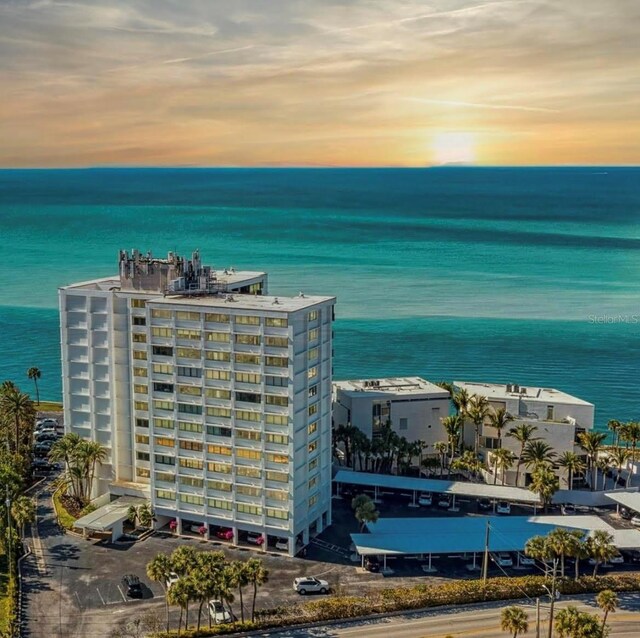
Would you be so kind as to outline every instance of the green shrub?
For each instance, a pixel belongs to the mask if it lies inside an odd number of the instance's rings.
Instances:
[[[77,519],[72,516],[66,509],[61,501],[61,497],[63,493],[63,490],[57,490],[53,496],[54,507],[59,524],[66,529],[72,529]]]

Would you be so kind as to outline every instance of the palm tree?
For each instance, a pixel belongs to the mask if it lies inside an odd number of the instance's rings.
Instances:
[[[559,638],[602,638],[602,628],[596,615],[585,612],[581,612],[574,606],[571,605],[561,610],[557,613],[555,625],[556,631]]]
[[[373,523],[377,521],[380,513],[377,511],[373,502],[368,496],[363,494],[355,497],[352,501],[352,507],[354,510],[356,518],[360,524],[361,532],[367,523]]]
[[[27,523],[31,523],[35,520],[36,516],[35,504],[32,498],[22,495],[11,502],[11,515],[17,527],[20,531],[20,536],[24,539],[24,528]]]
[[[475,430],[474,451],[477,457],[479,451],[480,433],[480,429],[489,414],[490,410],[489,403],[486,397],[479,395],[474,395],[470,398],[467,410],[468,416],[474,424]]]
[[[256,558],[252,558],[247,561],[246,566],[248,580],[253,586],[253,592],[251,614],[251,621],[253,622],[255,618],[255,606],[258,587],[268,582],[269,572],[264,566],[261,560]]]
[[[630,454],[629,450],[617,447],[609,452],[609,461],[612,466],[616,468],[616,478],[614,484],[614,491],[618,486],[621,472],[627,465]]]
[[[335,429],[334,436],[334,440],[337,442],[343,442],[345,450],[345,463],[347,467],[352,467],[352,441],[354,436],[358,436],[354,433],[358,432],[357,428],[349,423],[346,425],[340,425]]]
[[[450,447],[450,457],[449,466],[453,460],[456,447],[457,448],[460,438],[463,426],[463,418],[458,414],[454,416],[448,416],[441,419],[442,425],[447,435],[448,442]]]
[[[106,448],[97,442],[93,441],[84,442],[83,451],[83,455],[86,466],[86,474],[85,478],[86,482],[86,498],[89,502],[95,476],[96,468],[99,464],[101,466],[108,458],[108,452]]]
[[[512,633],[514,638],[521,634],[528,632],[528,617],[525,611],[521,607],[515,606],[509,606],[511,607],[504,608],[501,613],[501,627],[502,631],[506,631]]]
[[[610,419],[607,424],[609,430],[613,433],[614,437],[614,441],[613,445],[617,448],[619,444],[620,431],[623,425],[622,422],[615,419]]]
[[[28,394],[21,392],[16,386],[3,386],[0,396],[0,417],[13,424],[14,433],[13,444],[13,449],[14,453],[19,453],[22,444],[29,445],[33,431],[33,425],[35,421],[36,411],[33,402]],[[21,436],[25,432],[28,436]]]
[[[514,417],[506,411],[505,407],[501,407],[488,415],[489,419],[489,425],[497,430],[499,443],[497,447],[502,447],[502,431],[508,424],[514,420]]]
[[[559,481],[557,477],[550,466],[546,464],[538,464],[534,470],[531,476],[530,490],[537,494],[542,501],[545,513],[554,495],[559,488]]]
[[[606,437],[606,433],[592,432],[583,432],[578,435],[579,446],[583,448],[588,456],[590,469],[592,473],[591,484],[591,490],[594,491],[597,486],[597,461],[599,452]]]
[[[602,626],[603,636],[606,625],[607,618],[609,613],[615,613],[619,605],[619,599],[616,593],[611,590],[601,590],[596,597],[596,602],[600,608],[605,613],[602,622]]]
[[[234,618],[233,610],[231,606],[235,599],[233,592],[234,586],[234,577],[231,571],[231,565],[226,565],[220,573],[217,582],[217,592],[220,599],[223,604],[226,602],[231,618]]]
[[[632,444],[632,452],[631,454],[633,463],[635,466],[637,445],[640,438],[640,422],[628,422],[623,425],[620,432],[621,438],[627,442]],[[633,466],[631,464],[628,469],[627,486],[628,488],[631,483],[632,470]]]
[[[575,545],[575,540],[572,534],[568,530],[561,528],[556,528],[547,535],[549,546],[555,555],[560,558],[561,575],[564,579],[565,573],[565,556],[571,556]]]
[[[39,368],[35,367],[30,367],[27,372],[27,375],[29,379],[34,381],[37,399],[37,405],[40,405],[39,396],[38,381],[41,377],[41,372]]]
[[[176,605],[180,607],[180,615],[177,634],[179,637],[182,624],[183,612],[186,612],[185,623],[185,629],[188,629],[188,620],[189,604],[194,595],[194,589],[193,584],[189,578],[181,578],[173,584],[166,594],[168,603],[172,605]]]
[[[232,577],[233,583],[238,590],[239,596],[241,616],[241,622],[244,622],[243,587],[246,587],[249,583],[249,575],[246,568],[246,564],[242,561],[232,561],[230,568],[230,573]]]
[[[535,469],[538,465],[545,465],[551,463],[555,456],[552,447],[543,441],[538,439],[534,440],[530,440],[525,447],[521,458],[527,468],[531,468]]]
[[[198,553],[192,546],[186,545],[181,545],[173,551],[170,557],[173,570],[177,575],[183,577],[187,575],[198,566]]]
[[[444,474],[445,461],[449,446],[447,442],[442,441],[438,441],[433,444],[434,449],[438,452],[440,464],[440,477]]]
[[[574,578],[577,582],[579,578],[579,570],[580,560],[585,559],[589,557],[588,545],[584,537],[583,531],[579,530],[569,530],[570,538],[570,550],[569,555],[575,559],[575,573]]]
[[[515,427],[510,429],[506,436],[516,439],[520,444],[520,450],[518,456],[518,460],[516,474],[516,480],[515,485],[518,486],[520,470],[523,459],[522,459],[525,447],[530,441],[537,440],[532,434],[537,430],[537,426],[525,423],[521,423]]]
[[[451,393],[451,399],[453,404],[456,411],[456,415],[463,418],[466,416],[469,403],[471,397],[465,387]]]
[[[587,540],[587,546],[590,557],[595,560],[593,575],[595,577],[600,564],[609,560],[618,553],[613,541],[613,536],[605,530],[595,530]]]
[[[152,580],[160,584],[165,594],[166,620],[166,631],[169,632],[169,601],[167,595],[167,582],[173,569],[170,556],[164,553],[159,553],[147,564],[146,569],[147,576]]]
[[[498,469],[501,471],[502,477],[502,483],[504,486],[505,480],[505,473],[512,467],[515,460],[514,454],[509,450],[505,448],[500,448],[492,452],[492,462],[495,468],[494,475],[494,486],[497,482]]]
[[[567,485],[569,490],[573,490],[573,480],[575,475],[583,471],[585,467],[585,465],[580,456],[574,452],[570,451],[565,451],[557,459],[556,464],[560,467],[564,468],[568,472]]]

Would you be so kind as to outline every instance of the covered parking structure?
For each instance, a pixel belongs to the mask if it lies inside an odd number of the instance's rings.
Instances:
[[[117,540],[123,533],[123,525],[129,516],[129,510],[132,505],[136,507],[148,502],[147,499],[136,497],[124,496],[118,498],[111,502],[99,507],[94,511],[76,520],[73,527],[82,530],[83,536],[88,538],[92,533],[105,534],[111,534],[112,540]]]
[[[484,516],[450,518],[384,518],[367,525],[370,533],[351,534],[357,553],[362,557],[375,555],[383,557],[385,570],[387,556],[416,556],[429,559],[423,570],[427,572],[434,571],[431,560],[433,555],[471,554],[473,559],[470,569],[478,569],[477,557],[485,552],[522,552],[528,540],[534,536],[545,535],[556,528],[577,529],[587,533],[597,530],[604,530],[612,534],[616,547],[623,549],[635,549],[640,547],[640,530],[616,530],[597,516],[514,516],[506,517]]]
[[[609,492],[605,493],[605,496],[616,503],[616,511],[619,512],[619,506],[621,505],[637,513],[640,513],[640,492],[637,491],[633,492],[621,492]]]
[[[350,484],[374,490],[374,500],[378,501],[381,493],[381,489],[390,489],[408,492],[412,494],[412,504],[416,506],[417,493],[428,492],[452,496],[452,511],[456,510],[456,497],[464,496],[479,499],[486,498],[493,502],[495,512],[495,503],[501,501],[533,505],[535,514],[536,508],[540,506],[540,501],[538,496],[532,492],[523,488],[437,479],[429,479],[339,470],[333,480],[337,484],[338,496],[340,492],[340,486],[344,484]]]

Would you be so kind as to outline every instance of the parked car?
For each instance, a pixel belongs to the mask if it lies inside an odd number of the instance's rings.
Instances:
[[[215,537],[225,540],[233,540],[234,536],[233,530],[229,528],[219,527],[215,532]]]
[[[263,535],[259,533],[253,532],[249,532],[247,535],[247,542],[260,546],[265,542],[265,539]]]
[[[505,552],[501,552],[499,553],[495,553],[491,555],[491,560],[501,567],[513,567],[513,561],[509,553]]]
[[[441,494],[438,498],[438,504],[437,502],[438,507],[444,508],[448,509],[451,505],[451,500],[448,494]]]
[[[55,427],[60,425],[56,419],[52,418],[43,418],[45,419],[38,420],[36,423],[36,429],[46,426],[50,425]]]
[[[293,580],[293,589],[301,595],[305,595],[308,593],[314,593],[327,594],[329,591],[329,585],[327,581],[312,577],[300,577]]]
[[[284,551],[288,551],[289,547],[289,544],[288,539],[279,538],[276,540],[275,547],[276,549]]]
[[[634,515],[632,511],[625,507],[620,507],[618,514],[622,519],[626,520],[630,520],[632,519]]]
[[[431,506],[432,504],[432,494],[429,492],[422,492],[419,496],[418,503],[419,505],[424,506]]]
[[[228,623],[233,622],[233,618],[229,612],[224,606],[220,600],[210,600],[208,604],[209,612],[211,619],[214,623]]]
[[[206,526],[202,524],[193,524],[189,526],[189,530],[200,535],[203,535],[201,530],[204,526],[205,528],[205,534],[206,532]]]
[[[481,498],[483,499],[478,500],[478,508],[485,511],[490,510],[494,507],[490,499],[486,498]]]
[[[364,568],[368,571],[374,573],[378,573],[380,570],[380,562],[377,556],[366,556],[364,563]]]
[[[39,436],[47,434],[53,434],[57,435],[58,434],[58,430],[57,426],[49,425],[45,425],[35,431],[35,436]]]
[[[170,572],[166,581],[166,587],[167,591],[179,580],[179,576],[174,572]]]
[[[608,562],[612,564],[624,564],[625,561],[623,555],[619,552],[618,552],[611,558],[610,558]]]
[[[510,503],[505,501],[501,501],[497,503],[496,512],[499,514],[510,514],[511,510]]]
[[[523,553],[516,552],[515,558],[516,562],[523,566],[533,566],[536,564],[536,560],[534,558],[530,557]]]
[[[561,507],[561,511],[563,515],[575,515],[576,513],[576,506],[572,504],[563,504]]]
[[[142,598],[142,589],[141,584],[139,579],[136,575],[132,574],[128,574],[122,577],[122,583],[126,593],[126,596],[133,598]]]
[[[627,562],[636,563],[640,563],[640,550],[631,549],[633,550],[626,550],[622,552],[624,557]]]
[[[39,443],[34,446],[33,450],[36,457],[46,457],[51,450],[52,446],[45,443]]]
[[[632,525],[640,527],[640,514],[635,514],[630,520],[630,521]]]

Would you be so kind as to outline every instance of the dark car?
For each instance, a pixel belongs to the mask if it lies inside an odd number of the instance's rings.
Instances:
[[[60,438],[58,434],[54,433],[43,433],[41,434],[35,434],[34,439],[38,442],[52,441],[53,442]]]
[[[627,562],[634,563],[640,563],[640,550],[623,550],[622,554]]]
[[[365,560],[364,565],[365,569],[370,572],[377,573],[380,571],[380,563],[379,559],[375,556],[368,556]]]
[[[619,510],[619,515],[622,519],[627,520],[631,520],[632,517],[633,519],[634,512],[622,506]]]
[[[128,597],[135,598],[142,598],[142,589],[141,584],[139,579],[136,575],[132,574],[127,574],[122,578],[122,582],[125,592]]]
[[[478,508],[481,510],[491,510],[493,506],[491,501],[489,499],[483,498],[478,501]]]

